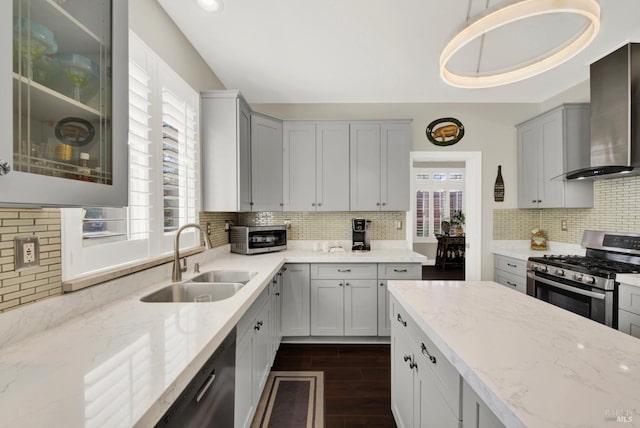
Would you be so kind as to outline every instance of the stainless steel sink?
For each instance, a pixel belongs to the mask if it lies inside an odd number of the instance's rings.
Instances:
[[[167,286],[157,291],[140,298],[142,302],[212,302],[228,299],[237,293],[245,284],[237,282],[186,282],[184,283]]]
[[[237,270],[217,270],[215,271],[204,272],[188,281],[186,282],[207,283],[238,283],[245,284],[251,280],[258,272],[254,272]]]

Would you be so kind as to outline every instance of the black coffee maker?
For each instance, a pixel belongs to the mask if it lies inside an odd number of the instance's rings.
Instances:
[[[352,218],[352,251],[370,251],[370,231],[371,221],[361,218]]]

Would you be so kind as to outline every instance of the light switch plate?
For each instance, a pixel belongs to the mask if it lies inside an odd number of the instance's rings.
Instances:
[[[33,235],[26,236],[19,236],[14,238],[14,255],[15,271],[40,266],[40,261],[39,240],[37,236]]]

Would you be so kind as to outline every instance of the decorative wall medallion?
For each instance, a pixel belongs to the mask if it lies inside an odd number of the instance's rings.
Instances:
[[[454,118],[441,118],[433,121],[426,127],[426,135],[428,140],[435,145],[440,146],[449,146],[457,143],[464,137],[464,125],[458,120]]]

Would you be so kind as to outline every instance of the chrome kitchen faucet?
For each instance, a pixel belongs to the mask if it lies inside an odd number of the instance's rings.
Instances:
[[[194,223],[190,223],[180,227],[177,232],[175,236],[174,243],[174,258],[173,265],[172,282],[180,282],[182,279],[182,272],[185,272],[187,270],[186,263],[186,259],[185,257],[183,269],[180,267],[179,244],[179,240],[181,232],[185,229],[190,228],[195,228],[199,229],[202,234],[204,238],[206,248],[211,250],[212,246],[210,239],[208,235],[201,225]]]

